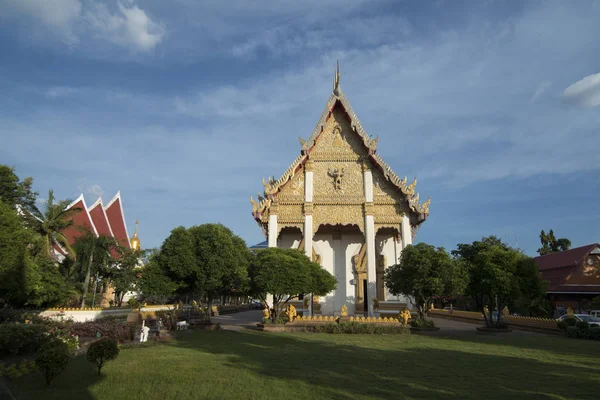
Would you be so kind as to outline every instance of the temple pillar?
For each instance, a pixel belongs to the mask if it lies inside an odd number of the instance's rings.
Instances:
[[[307,160],[304,166],[304,198],[305,202],[304,207],[304,252],[307,257],[312,260],[313,246],[313,225],[312,212],[313,204],[312,206],[313,196],[313,161]],[[313,315],[313,302],[312,295],[309,295],[310,299],[308,306],[308,311],[309,315]]]
[[[405,214],[404,214],[402,218],[401,226],[402,240],[402,247],[403,249],[412,244],[412,235],[409,217]]]
[[[275,214],[270,214],[269,216],[268,233],[268,247],[277,247],[278,228],[277,215]]]
[[[373,316],[374,311],[372,299],[377,297],[376,274],[376,266],[375,229],[373,211],[373,186],[372,173],[367,163],[363,163],[363,177],[365,197],[365,234],[367,270],[367,292],[364,300],[368,302],[368,310],[369,316]]]
[[[268,234],[268,247],[277,247],[278,227],[277,214],[273,213],[269,215]],[[269,308],[273,307],[273,298],[272,294],[266,294],[266,301],[269,307]],[[271,209],[271,213],[276,210]]]

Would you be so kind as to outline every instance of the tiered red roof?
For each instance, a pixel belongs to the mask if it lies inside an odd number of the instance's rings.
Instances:
[[[103,235],[115,238],[121,246],[130,248],[130,243],[127,231],[120,192],[117,193],[105,208],[100,197],[91,207],[87,207],[83,194],[76,200],[67,207],[67,209],[80,209],[81,211],[73,214],[72,219],[74,223],[68,228],[62,232],[66,237],[69,245],[73,245],[78,237],[82,235],[86,230],[93,232],[96,236]],[[62,255],[66,255],[64,249],[57,248],[56,250]],[[112,255],[116,257],[117,253],[113,251]]]

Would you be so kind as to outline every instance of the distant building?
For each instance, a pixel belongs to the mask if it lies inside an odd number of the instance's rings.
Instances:
[[[535,261],[541,273],[544,280],[548,281],[547,295],[554,309],[560,314],[569,307],[578,312],[584,312],[589,310],[591,299],[600,295],[600,244],[595,243],[561,252],[535,257]]]

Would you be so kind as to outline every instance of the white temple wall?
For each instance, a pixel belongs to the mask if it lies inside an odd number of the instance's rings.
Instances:
[[[359,233],[350,233],[342,236],[345,252],[344,256],[345,258],[345,281],[338,279],[338,288],[344,288],[344,293],[340,295],[340,299],[343,303],[341,303],[336,311],[340,311],[344,302],[347,305],[349,315],[355,315],[355,306],[356,286],[351,284],[351,280],[355,279],[353,268],[353,264],[352,257],[358,254],[364,241],[363,235]]]
[[[280,233],[277,243],[277,248],[290,248],[297,249],[299,246],[302,239],[302,233],[298,231],[294,231],[292,232],[284,232]]]

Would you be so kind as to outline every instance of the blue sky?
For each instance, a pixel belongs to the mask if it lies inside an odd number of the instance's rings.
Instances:
[[[432,2],[321,0],[291,1],[193,1],[5,0],[0,3],[0,162],[14,166],[21,177],[32,175],[42,199],[51,187],[59,198],[75,198],[83,191],[89,204],[101,194],[106,202],[121,189],[130,233],[138,218],[143,247],[158,247],[173,227],[221,221],[251,245],[264,239],[252,217],[249,197],[262,189],[261,178],[281,174],[300,151],[298,136],[308,138],[330,93],[336,58],[341,62],[341,85],[368,133],[380,136],[378,151],[400,176],[417,177],[421,198],[432,197],[431,215],[418,232],[417,240],[453,249],[456,244],[495,234],[533,255],[539,246],[539,230],[551,229],[577,246],[600,241],[600,138],[600,2],[436,1]]]

